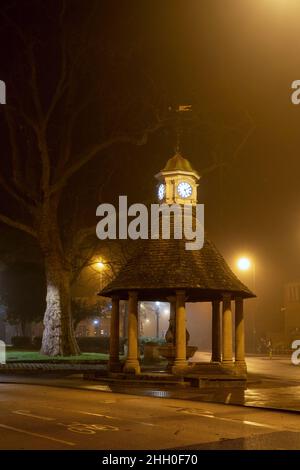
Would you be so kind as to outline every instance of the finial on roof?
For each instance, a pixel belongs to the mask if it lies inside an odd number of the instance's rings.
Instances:
[[[182,127],[182,121],[183,115],[187,113],[189,114],[192,110],[192,106],[190,105],[178,105],[177,109],[175,110],[177,114],[176,123],[176,140],[175,153],[179,155],[181,155],[181,139],[183,130]]]
[[[178,127],[176,130],[176,139],[175,154],[181,155],[181,136],[182,132],[180,128]]]

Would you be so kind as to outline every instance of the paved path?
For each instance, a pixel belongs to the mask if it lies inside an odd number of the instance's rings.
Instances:
[[[296,366],[292,364],[290,357],[286,356],[274,356],[271,360],[266,356],[250,356],[246,358],[248,373],[251,378],[253,376],[260,380],[270,379],[282,381],[299,382],[300,385],[300,365]],[[198,352],[194,355],[193,360],[201,362],[209,362],[211,354],[206,352]]]

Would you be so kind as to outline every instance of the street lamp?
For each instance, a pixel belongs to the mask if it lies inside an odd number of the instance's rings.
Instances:
[[[256,288],[256,267],[254,261],[250,259],[250,258],[246,256],[241,256],[243,257],[238,258],[237,263],[236,263],[239,270],[242,271],[252,271],[252,277],[253,275],[252,284],[252,288],[254,292]]]
[[[245,271],[249,270],[251,266],[251,262],[249,258],[245,257],[242,257],[238,259],[237,264],[238,268],[243,271]]]
[[[237,267],[240,271],[247,272],[251,271],[252,273],[252,286],[251,286],[254,293],[255,293],[256,287],[256,268],[255,264],[253,260],[247,256],[242,256],[238,258],[237,263],[236,262]],[[253,335],[253,347],[254,353],[256,350],[256,326],[255,315],[255,311],[253,308],[252,313]]]
[[[97,268],[101,271],[104,267],[105,265],[102,261],[98,261],[96,264]]]
[[[100,292],[102,289],[102,285],[103,277],[102,279],[103,271],[104,270],[106,265],[105,262],[103,262],[101,258],[94,263],[94,264],[97,270],[100,274]]]

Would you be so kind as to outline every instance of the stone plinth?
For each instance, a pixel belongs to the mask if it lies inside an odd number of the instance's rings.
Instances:
[[[168,360],[167,370],[172,370],[176,356],[176,348],[173,344],[169,343],[163,346],[159,346],[158,349],[160,355]],[[191,346],[187,346],[186,349],[186,359],[188,359],[193,356],[196,351],[197,351],[197,347]]]

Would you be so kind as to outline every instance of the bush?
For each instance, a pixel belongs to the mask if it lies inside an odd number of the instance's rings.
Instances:
[[[42,343],[42,337],[34,337],[32,343],[33,349],[39,351],[41,349]]]
[[[160,346],[166,344],[166,340],[164,338],[150,337],[145,336],[139,338],[140,352],[142,354],[144,354],[144,347],[145,345],[150,343],[154,345]]]
[[[110,337],[106,336],[102,336],[100,337],[80,337],[76,338],[79,347],[82,352],[109,353],[109,349]],[[120,350],[122,354],[124,351],[124,339],[120,337]]]
[[[104,336],[98,337],[78,337],[76,338],[79,348],[81,352],[109,353],[109,347],[110,337]],[[42,337],[34,337],[32,342],[29,337],[19,337],[21,336],[12,338],[12,343],[14,348],[21,349],[30,349],[38,351],[41,349],[42,341]],[[124,351],[124,346],[125,340],[122,338],[120,338],[120,351],[123,355]]]
[[[79,337],[77,338],[76,338],[78,346],[82,352],[89,352],[104,353],[108,353],[109,349],[109,337]]]
[[[76,340],[78,345],[81,352],[109,353],[109,337],[77,337]],[[33,348],[40,351],[42,343],[42,337],[36,337],[33,341]]]
[[[11,338],[12,346],[17,349],[32,349],[33,345],[30,337],[26,336],[15,336]]]

